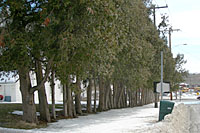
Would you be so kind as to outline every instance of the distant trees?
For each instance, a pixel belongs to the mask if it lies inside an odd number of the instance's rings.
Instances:
[[[1,12],[0,21],[1,19],[0,36],[0,71],[17,70],[19,75],[23,106],[23,120],[27,122],[34,123],[38,122],[34,100],[34,92],[38,90],[40,105],[40,119],[49,122],[51,121],[49,109],[46,97],[44,83],[49,79],[51,80],[52,94],[54,91],[54,84],[53,79],[56,78],[60,80],[63,85],[63,115],[66,117],[77,117],[77,115],[82,115],[81,104],[81,86],[80,88],[81,81],[85,80],[89,85],[87,89],[87,113],[108,110],[113,108],[132,107],[142,105],[152,102],[153,98],[152,85],[153,81],[159,80],[160,74],[160,51],[165,50],[165,72],[169,74],[164,76],[171,81],[179,82],[181,78],[173,79],[178,75],[181,77],[182,69],[177,69],[182,62],[183,64],[183,58],[180,56],[174,60],[169,50],[152,23],[148,15],[149,11],[145,5],[149,2],[142,0],[129,0],[125,1],[121,0],[112,1],[102,0],[97,0],[93,1],[85,0],[75,1],[71,0],[59,1],[61,0],[47,1],[41,0],[29,1],[9,1],[5,0],[0,3]],[[35,72],[37,79],[37,85],[32,87],[30,79],[30,72]],[[52,100],[53,105],[52,112],[54,120],[55,118],[55,104]],[[75,76],[76,82],[72,83],[72,76]],[[99,99],[98,109],[96,107],[96,99]],[[92,100],[94,100],[95,106],[92,108]],[[94,89],[94,99],[92,99],[92,93]],[[99,91],[99,97],[96,96]]]
[[[184,59],[184,55],[180,54],[179,53],[175,59],[174,57],[174,61],[175,69],[173,70],[172,77],[170,79],[173,91],[177,91],[179,87],[179,83],[184,82],[184,76],[185,78],[188,74],[188,71],[187,70],[183,68],[183,66],[186,62]]]

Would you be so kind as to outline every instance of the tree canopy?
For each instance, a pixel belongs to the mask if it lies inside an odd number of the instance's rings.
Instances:
[[[46,82],[50,75],[50,70],[54,70],[58,79],[63,83],[67,82],[69,75],[75,75],[84,79],[96,75],[113,82],[120,82],[127,88],[134,90],[140,88],[144,88],[153,89],[153,81],[160,81],[160,51],[164,50],[164,80],[171,81],[174,85],[182,80],[182,74],[186,72],[181,66],[184,62],[183,56],[179,55],[174,59],[165,42],[159,35],[159,32],[153,24],[149,16],[149,10],[148,6],[151,5],[151,1],[147,0],[94,0],[96,1],[84,0],[21,0],[14,1],[6,0],[1,0],[0,5],[0,71],[7,71],[16,70],[19,74],[22,80],[26,80],[28,86],[22,86],[21,91],[27,90],[32,95],[40,86]],[[37,72],[36,66],[39,62],[44,72],[43,77],[39,83],[35,88],[30,86],[29,79],[29,72]]]

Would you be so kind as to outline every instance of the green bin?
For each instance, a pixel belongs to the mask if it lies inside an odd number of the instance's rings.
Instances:
[[[11,96],[5,96],[5,97],[4,101],[9,102],[11,102]]]
[[[174,105],[174,102],[166,101],[160,101],[160,105],[159,116],[159,121],[163,120],[165,116],[166,115],[171,113],[173,109]]]

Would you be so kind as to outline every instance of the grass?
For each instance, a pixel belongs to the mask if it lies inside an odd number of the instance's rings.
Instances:
[[[20,110],[22,109],[22,105],[20,104],[0,104],[0,126],[3,127],[10,127],[17,128],[18,126],[19,121],[23,121],[21,120],[21,116],[13,115],[9,112],[13,112],[15,110]]]
[[[21,111],[22,111],[22,104],[19,104],[12,103],[8,104],[0,104],[0,127],[10,128],[25,129],[42,128],[46,127],[48,123],[40,121],[38,125],[34,124],[27,123],[23,121],[22,120],[22,116],[17,115],[13,114],[10,113],[16,110]],[[56,108],[61,108],[60,106],[62,105],[56,105]],[[36,107],[38,112],[39,112],[39,108],[37,104]],[[51,109],[51,104],[50,107]]]
[[[27,123],[23,121],[22,120],[22,116],[14,114],[12,114],[12,112],[17,110],[18,111],[22,111],[22,104],[10,103],[0,103],[0,127],[10,128],[23,129],[30,129],[39,128],[43,128],[47,127],[47,123],[43,121],[39,121],[39,124],[36,125],[36,124]],[[52,122],[56,122],[57,120],[64,119],[68,119],[68,117],[64,117],[62,114],[62,111],[56,111],[57,116],[58,115],[54,121],[52,118]],[[55,105],[56,107],[54,108],[60,109],[64,108],[62,104],[57,104]],[[36,104],[36,109],[38,113],[39,111],[39,106],[40,105]],[[53,105],[49,104],[49,108],[51,111],[52,106]],[[85,113],[83,109],[83,115],[87,113],[86,112]],[[83,108],[86,108],[84,105]]]

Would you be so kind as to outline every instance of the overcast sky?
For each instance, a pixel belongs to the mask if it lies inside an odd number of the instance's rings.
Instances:
[[[156,9],[156,14],[157,24],[159,24],[160,20],[160,15],[166,13],[169,17],[169,24],[172,25],[173,30],[174,29],[179,29],[182,31],[174,31],[172,34],[172,51],[174,56],[179,53],[184,55],[186,61],[187,59],[187,63],[183,66],[191,73],[200,73],[200,21],[200,0],[153,0],[153,1],[156,5],[157,6],[163,6],[168,5],[168,8],[164,9],[164,8],[160,9]],[[180,45],[182,44],[188,44],[186,45]]]

